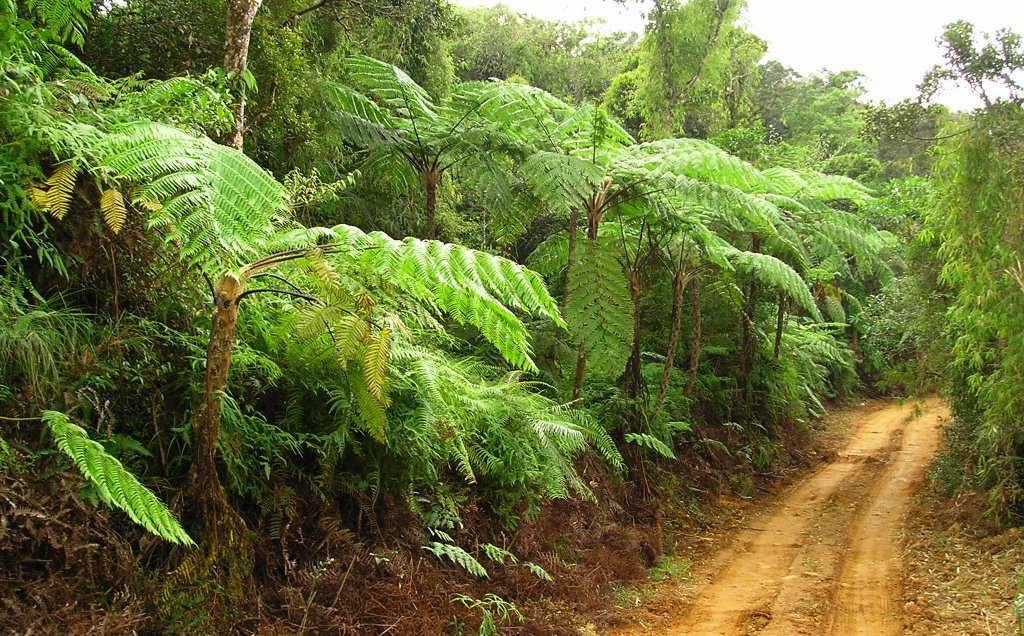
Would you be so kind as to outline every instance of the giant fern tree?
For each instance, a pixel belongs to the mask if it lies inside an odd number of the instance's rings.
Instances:
[[[473,324],[513,365],[534,370],[525,328],[509,307],[561,322],[557,308],[537,275],[507,260],[458,246],[413,239],[397,241],[379,233],[367,234],[348,226],[309,229],[287,222],[288,202],[284,188],[242,154],[230,148],[159,125],[144,123],[123,126],[100,147],[101,169],[132,185],[131,201],[152,211],[149,224],[166,232],[167,243],[211,281],[214,304],[204,383],[204,397],[193,430],[193,462],[190,481],[191,497],[206,535],[212,537],[227,504],[216,470],[216,445],[241,300],[255,293],[274,292],[316,301],[314,297],[289,287],[274,289],[253,286],[258,279],[277,280],[274,270],[289,262],[304,261],[328,278],[332,262],[362,263],[420,302],[444,311],[458,321]],[[339,342],[337,346],[376,355],[376,362],[366,365],[365,386],[369,397],[383,402],[381,388],[387,348],[384,331],[359,314],[341,307],[350,328],[346,334],[357,342]]]
[[[518,147],[531,133],[536,115],[559,102],[543,92],[528,86],[504,82],[470,82],[457,85],[446,100],[436,100],[399,68],[363,55],[346,58],[347,85],[326,83],[321,87],[342,137],[349,143],[366,152],[365,171],[380,173],[403,184],[419,182],[424,198],[425,238],[436,238],[436,214],[439,188],[446,174],[457,172],[489,194],[490,204],[497,207],[510,199],[506,177],[496,156]]]

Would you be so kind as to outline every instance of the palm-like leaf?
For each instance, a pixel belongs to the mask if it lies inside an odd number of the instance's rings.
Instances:
[[[140,184],[131,194],[135,203],[156,209],[149,221],[150,226],[166,228],[168,241],[178,246],[181,257],[213,277],[218,277],[226,270],[237,269],[264,254],[287,209],[286,190],[267,173],[241,153],[203,138],[191,136],[171,127],[152,123],[137,123],[119,127],[98,149],[100,169],[115,176]]]

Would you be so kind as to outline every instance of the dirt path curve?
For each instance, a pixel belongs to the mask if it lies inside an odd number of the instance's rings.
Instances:
[[[893,605],[901,575],[896,537],[911,496],[916,492],[940,443],[940,422],[949,412],[940,400],[930,399],[918,405],[890,405],[866,414],[843,450],[762,513],[752,516],[736,539],[704,568],[706,584],[698,587],[687,614],[666,629],[620,632],[686,636],[794,636],[887,636],[904,630],[899,608]]]

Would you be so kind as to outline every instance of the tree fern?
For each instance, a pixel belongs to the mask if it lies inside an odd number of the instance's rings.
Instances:
[[[195,545],[165,505],[115,458],[107,453],[99,443],[90,439],[85,430],[70,421],[67,415],[54,411],[44,411],[42,419],[49,427],[60,450],[71,458],[86,477],[92,481],[104,501],[126,512],[131,519],[152,533],[174,543],[188,545]]]

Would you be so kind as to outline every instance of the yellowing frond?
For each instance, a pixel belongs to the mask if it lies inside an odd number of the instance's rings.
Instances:
[[[49,204],[46,191],[36,187],[27,187],[27,193],[30,199],[35,206],[45,213],[49,213]]]
[[[46,193],[46,206],[44,210],[60,221],[69,210],[78,170],[73,162],[64,162],[59,164],[53,173],[46,181],[47,188]]]
[[[392,334],[390,329],[383,328],[375,336],[371,336],[367,345],[363,362],[363,370],[367,388],[370,394],[378,401],[386,404],[388,400],[386,386],[386,376],[389,358],[390,345]]]
[[[141,207],[150,212],[159,212],[163,207],[162,203],[160,203],[157,199],[153,198],[149,198],[141,201],[139,204]]]
[[[122,194],[117,190],[112,188],[104,191],[100,200],[100,209],[103,216],[104,222],[111,231],[116,234],[123,228],[126,218],[127,213]]]

